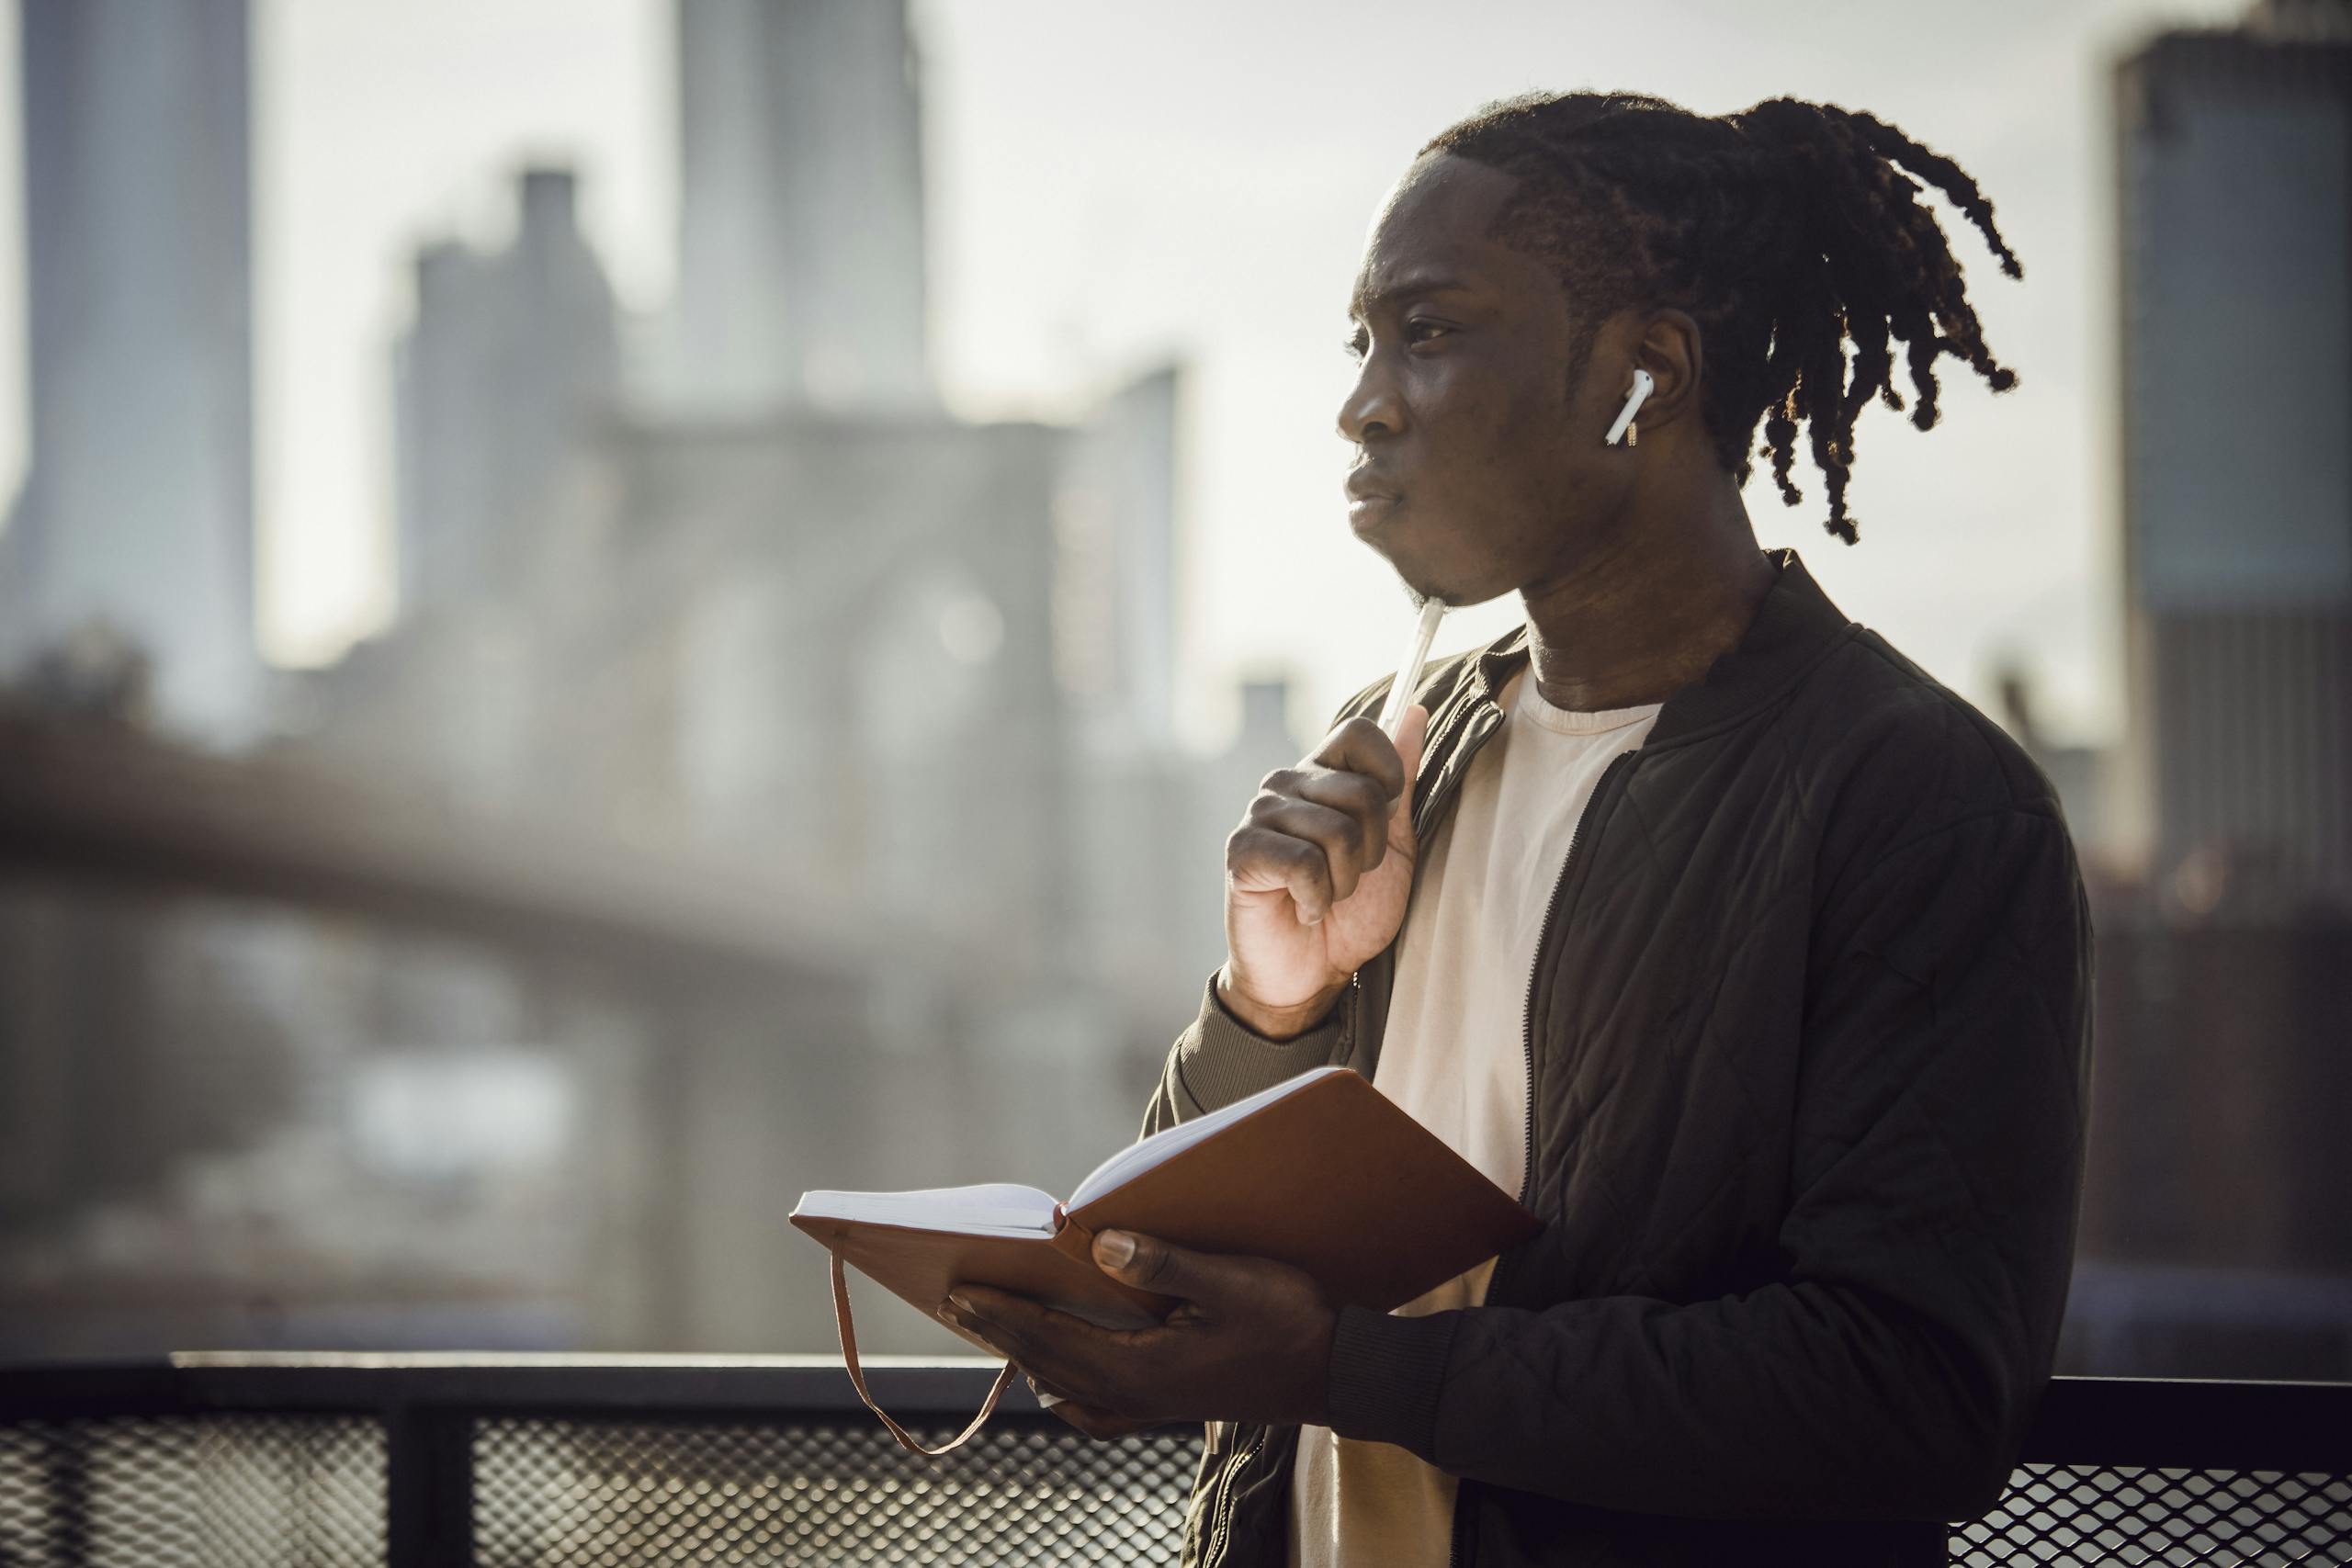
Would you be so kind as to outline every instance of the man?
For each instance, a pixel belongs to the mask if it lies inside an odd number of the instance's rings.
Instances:
[[[1827,478],[1831,532],[1857,537],[1844,504],[1856,413],[1874,394],[1898,409],[1889,338],[1905,342],[1920,429],[1935,423],[1935,358],[1952,354],[2006,389],[1915,175],[1942,188],[2018,276],[1985,201],[1959,168],[1870,116],[1783,99],[1713,119],[1646,97],[1582,94],[1498,104],[1434,140],[1375,220],[1352,304],[1363,371],[1339,418],[1360,457],[1348,482],[1353,526],[1417,592],[1462,604],[1518,592],[1527,624],[1488,647],[1434,664],[1394,745],[1369,720],[1388,682],[1358,694],[1314,758],[1270,776],[1228,843],[1227,957],[1168,1062],[1148,1131],[1329,1061],[1354,1066],[1536,1212],[1543,1234],[1394,1314],[1330,1303],[1305,1274],[1270,1260],[1193,1254],[1149,1237],[1099,1237],[1102,1268],[1187,1303],[1161,1328],[1111,1334],[996,1291],[959,1287],[942,1314],[1003,1350],[1076,1427],[1102,1437],[1170,1419],[1210,1423],[1187,1529],[1187,1563],[1941,1563],[1945,1523],[1996,1500],[2054,1354],[2078,1195],[2092,947],[2073,848],[2048,780],[2000,729],[1824,596],[1793,550],[1758,551],[1740,495],[1758,419],[1784,499],[1799,423]],[[1639,368],[1654,380],[1629,440],[1604,442]]]

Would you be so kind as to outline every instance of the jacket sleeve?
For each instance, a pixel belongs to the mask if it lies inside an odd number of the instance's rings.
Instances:
[[[1690,1303],[1626,1296],[1569,1301],[1542,1311],[1485,1306],[1413,1318],[1343,1310],[1329,1376],[1331,1427],[1345,1436],[1401,1445],[1451,1473],[1611,1509],[1725,1517],[1951,1519],[1974,1517],[1997,1499],[2051,1367],[2067,1286],[2079,1191],[2092,966],[2090,919],[2064,824],[2048,804],[2003,807],[1941,826],[1887,852],[1818,912],[1813,933],[1780,1278],[1745,1294]]]
[[[1218,998],[1213,971],[1198,1017],[1180,1035],[1169,1055],[1146,1115],[1141,1134],[1147,1136],[1206,1111],[1216,1110],[1329,1060],[1340,1036],[1347,998],[1343,998],[1317,1027],[1279,1042],[1257,1033],[1234,1016]]]

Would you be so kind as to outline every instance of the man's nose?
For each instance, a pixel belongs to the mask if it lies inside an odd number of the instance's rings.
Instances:
[[[1339,434],[1359,446],[1379,436],[1399,434],[1405,426],[1402,402],[1386,376],[1376,371],[1373,361],[1367,361],[1348,398],[1340,404],[1336,423]]]

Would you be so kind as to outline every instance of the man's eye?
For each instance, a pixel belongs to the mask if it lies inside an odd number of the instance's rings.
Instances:
[[[1408,322],[1407,330],[1408,342],[1426,342],[1434,337],[1443,335],[1452,330],[1444,323],[1428,319],[1419,319]]]
[[[1345,339],[1342,345],[1344,351],[1350,357],[1360,361],[1368,348],[1363,335],[1360,331]]]

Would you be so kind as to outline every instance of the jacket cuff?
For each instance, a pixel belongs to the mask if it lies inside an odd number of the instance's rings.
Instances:
[[[1341,1308],[1336,1323],[1327,1383],[1329,1427],[1344,1438],[1393,1444],[1428,1459],[1433,1450],[1437,1412],[1459,1313],[1448,1312],[1402,1317],[1350,1304]]]
[[[1216,972],[1211,972],[1199,1016],[1180,1040],[1175,1056],[1180,1084],[1201,1111],[1216,1110],[1329,1061],[1342,1032],[1345,998],[1335,1004],[1323,1021],[1292,1039],[1273,1041],[1249,1028],[1228,1010],[1216,992]]]

